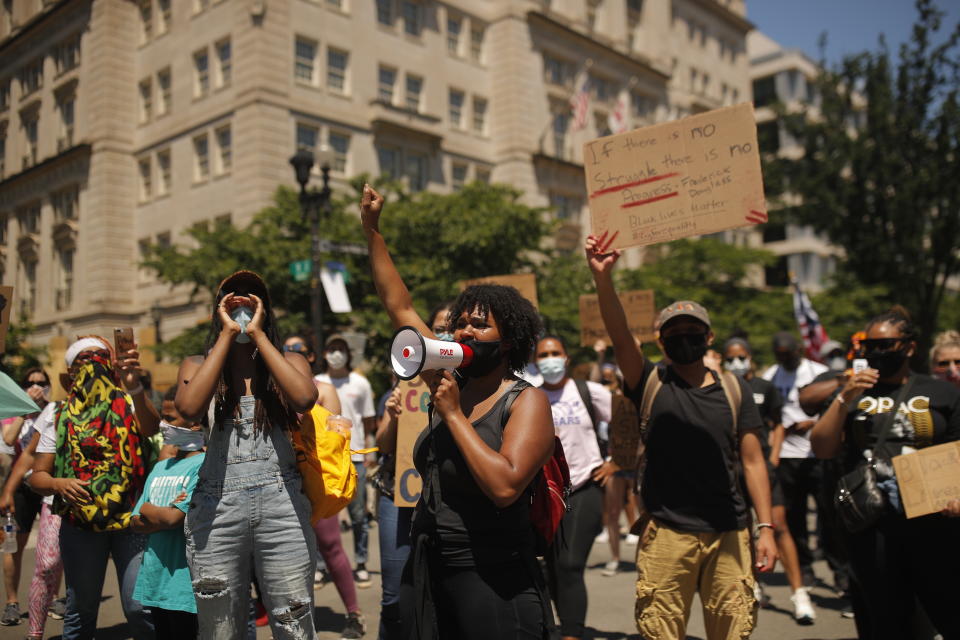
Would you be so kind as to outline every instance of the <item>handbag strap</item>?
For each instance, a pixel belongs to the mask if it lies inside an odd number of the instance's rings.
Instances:
[[[889,437],[895,419],[903,400],[907,397],[909,392],[913,385],[915,379],[915,375],[910,375],[906,383],[902,385],[894,400],[894,404],[890,412],[884,415],[884,420],[877,437],[877,441],[873,449],[874,452],[879,451]]]

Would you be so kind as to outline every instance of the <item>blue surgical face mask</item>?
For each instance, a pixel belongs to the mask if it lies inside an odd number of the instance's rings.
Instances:
[[[202,450],[205,442],[205,437],[202,430],[194,430],[177,427],[162,420],[160,424],[160,429],[163,436],[164,444],[178,447],[181,451],[197,451]]]
[[[454,337],[453,333],[447,332],[440,332],[435,334],[437,339],[443,341],[453,341]]]
[[[250,338],[246,331],[250,321],[252,320],[253,314],[252,310],[245,306],[238,306],[230,312],[230,318],[240,326],[241,332],[236,338],[236,342],[242,344],[250,342]]]
[[[561,381],[566,373],[566,358],[562,357],[550,357],[537,360],[538,368],[545,381],[549,384],[555,384]]]

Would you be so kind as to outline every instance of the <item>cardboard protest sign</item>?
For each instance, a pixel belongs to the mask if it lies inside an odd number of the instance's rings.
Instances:
[[[11,312],[13,305],[13,286],[0,286],[0,353],[5,352],[5,343],[6,335],[8,330]]]
[[[609,450],[612,461],[624,470],[635,470],[637,465],[640,440],[639,415],[635,403],[621,393],[611,396],[611,420],[609,426]]]
[[[593,233],[599,236],[606,232],[613,238],[612,249],[652,244],[766,222],[768,218],[763,187],[755,121],[751,103],[744,103],[673,121],[591,141],[584,145],[584,166]]]
[[[428,407],[430,400],[430,390],[422,378],[418,377],[411,380],[400,382],[402,412],[398,418],[396,453],[396,465],[394,495],[394,503],[401,507],[414,507],[419,499],[422,487],[422,480],[413,463],[413,449],[419,435],[428,424]]]
[[[893,457],[893,463],[903,505],[907,518],[912,518],[941,511],[951,500],[960,499],[960,442],[955,441],[926,448],[917,452]]]
[[[511,286],[517,289],[522,296],[527,299],[533,304],[535,308],[539,308],[536,285],[536,276],[533,274],[512,274],[486,277],[467,280],[461,282],[460,287],[461,291],[471,285],[482,284],[494,284],[507,286]]]
[[[654,337],[654,324],[656,316],[656,310],[654,304],[654,294],[652,290],[636,290],[619,294],[632,335],[644,342],[652,341]],[[597,340],[605,340],[609,345],[610,339],[605,328],[600,312],[597,295],[591,294],[579,296],[579,314],[581,333],[581,346],[592,347]]]

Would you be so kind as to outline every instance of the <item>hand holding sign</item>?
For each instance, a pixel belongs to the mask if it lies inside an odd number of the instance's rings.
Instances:
[[[585,246],[585,252],[588,265],[594,274],[604,274],[610,272],[621,255],[621,251],[617,250],[610,251],[610,247],[616,238],[616,234],[608,238],[609,232],[605,232],[599,237],[592,234],[588,235]]]
[[[591,141],[584,146],[586,183],[590,206],[593,234],[603,238],[608,233],[610,245],[604,250],[646,245],[764,222],[767,218],[753,109],[749,102],[666,123]]]

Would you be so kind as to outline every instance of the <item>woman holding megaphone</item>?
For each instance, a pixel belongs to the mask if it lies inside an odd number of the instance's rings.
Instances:
[[[421,375],[433,391],[429,426],[420,435],[414,447],[414,463],[424,482],[422,494],[414,512],[412,528],[413,552],[405,568],[400,595],[405,638],[509,639],[546,637],[553,625],[549,601],[544,594],[544,581],[535,558],[533,533],[529,512],[529,489],[534,477],[552,455],[554,436],[552,414],[545,394],[514,375],[525,368],[541,326],[536,309],[513,288],[495,285],[469,286],[452,304],[449,316],[456,342],[467,345],[472,355],[468,366],[459,368],[456,377],[448,371],[421,371]],[[436,337],[413,308],[411,296],[396,269],[378,225],[385,199],[367,184],[361,200],[361,219],[368,243],[374,283],[395,328],[411,326],[429,340]]]

